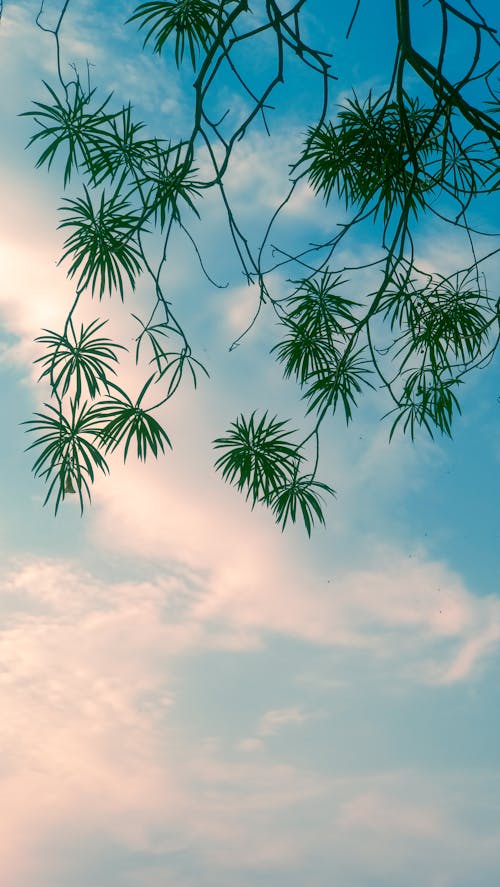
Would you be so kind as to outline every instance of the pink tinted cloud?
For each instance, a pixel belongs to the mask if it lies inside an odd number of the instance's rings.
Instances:
[[[85,831],[101,827],[134,846],[142,846],[152,821],[156,821],[169,793],[174,794],[175,777],[160,760],[155,722],[169,707],[168,670],[157,669],[162,649],[171,639],[164,634],[155,603],[157,588],[108,587],[106,596],[103,587],[63,565],[38,563],[24,567],[2,580],[2,599],[7,609],[0,633],[0,690],[2,711],[9,713],[2,723],[2,749],[6,765],[1,775],[1,798],[3,837],[0,866],[5,883],[22,886],[26,860],[34,860],[63,828]],[[157,709],[154,719],[147,710],[147,700],[153,696]]]
[[[301,709],[300,705],[287,708],[269,710],[265,713],[260,720],[257,729],[258,736],[271,736],[276,734],[288,726],[293,725],[301,725],[312,716]]]
[[[188,444],[181,454],[174,451],[163,464],[115,466],[113,475],[98,491],[93,534],[97,543],[169,564],[183,564],[200,576],[200,594],[192,601],[191,619],[234,635],[234,646],[256,643],[272,631],[321,645],[336,645],[368,650],[378,657],[406,663],[415,679],[439,683],[467,679],[499,644],[500,606],[496,599],[476,596],[467,589],[459,576],[442,563],[426,559],[424,551],[410,558],[395,547],[379,545],[366,556],[367,565],[338,564],[331,582],[315,560],[314,547],[296,546],[294,534],[281,536],[267,513],[250,512],[245,502],[206,471],[204,464],[196,460],[196,444]]]
[[[0,629],[0,706],[8,715],[1,724],[0,809],[2,820],[1,871],[8,887],[46,887],[70,881],[71,859],[64,857],[66,847],[109,840],[126,850],[151,854],[180,848],[202,860],[209,871],[307,865],[315,854],[349,853],[362,834],[368,835],[363,865],[393,852],[394,830],[405,837],[397,864],[419,843],[449,841],[453,830],[443,798],[430,809],[424,793],[402,773],[374,780],[365,776],[338,777],[298,767],[272,757],[264,746],[228,749],[223,740],[196,735],[176,719],[176,680],[181,659],[228,639],[223,631],[218,642],[214,619],[225,621],[225,610],[219,607],[205,620],[200,617],[199,603],[214,590],[195,568],[141,582],[104,583],[68,564],[42,561],[22,563],[1,577],[0,592],[4,612]],[[260,723],[264,733],[300,723],[308,714],[298,707],[269,710]],[[236,638],[248,631],[245,616],[237,624],[238,612],[232,605],[228,615]],[[335,643],[335,614],[324,608],[326,638]],[[433,834],[421,823],[432,822]]]
[[[63,563],[41,562],[22,565],[3,577],[0,584],[5,613],[0,630],[0,706],[7,714],[1,725],[0,810],[2,821],[0,869],[8,887],[49,887],[54,881],[66,843],[111,839],[131,851],[157,852],[192,845],[196,852],[222,865],[278,865],[304,853],[304,842],[290,834],[286,819],[289,809],[311,803],[325,791],[320,777],[271,761],[226,760],[224,749],[197,736],[187,743],[175,720],[175,685],[171,670],[177,656],[202,644],[200,629],[192,620],[173,622],[165,618],[169,597],[183,596],[179,583],[160,580],[154,582],[103,584]]]
[[[442,812],[428,803],[417,802],[413,799],[406,802],[396,795],[391,797],[388,791],[371,789],[366,792],[354,796],[344,803],[339,810],[337,821],[340,826],[348,830],[352,829],[359,833],[366,831],[372,833],[413,836],[417,835],[435,837],[443,832],[444,824]]]

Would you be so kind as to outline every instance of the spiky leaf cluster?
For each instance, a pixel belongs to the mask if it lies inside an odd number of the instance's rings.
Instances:
[[[385,301],[385,317],[390,319],[391,329],[402,331],[395,338],[390,350],[398,366],[397,379],[401,386],[396,395],[397,405],[387,414],[395,417],[390,432],[391,439],[398,425],[413,438],[417,428],[424,427],[432,437],[435,430],[451,437],[453,416],[461,411],[456,392],[468,367],[479,361],[498,322],[498,309],[488,294],[481,289],[478,278],[474,282],[469,275],[453,275],[447,278],[437,275],[428,277],[423,286],[421,280],[413,280],[406,275],[400,279],[397,290],[387,289]]]
[[[116,375],[117,352],[124,347],[98,334],[106,323],[95,320],[86,327],[82,324],[78,335],[71,322],[62,334],[48,330],[36,340],[47,346],[48,354],[36,359],[43,369],[40,378],[48,381],[58,406],[45,403],[46,412],[36,412],[34,418],[25,422],[28,431],[36,434],[38,438],[26,449],[41,448],[33,467],[34,474],[43,478],[49,485],[44,504],[55,494],[55,512],[67,495],[77,493],[82,511],[85,492],[90,502],[90,484],[94,482],[97,468],[106,474],[109,470],[105,455],[115,450],[123,442],[125,460],[132,442],[136,442],[138,458],[145,459],[150,451],[155,457],[171,444],[165,431],[149,410],[142,406],[143,399],[154,377],[149,378],[135,402],[109,377]],[[82,404],[82,396],[89,397]]]
[[[294,377],[302,387],[314,376],[328,372],[329,367],[337,360],[349,330],[355,326],[356,320],[352,310],[359,304],[343,296],[339,289],[342,283],[341,277],[327,270],[317,277],[313,276],[296,282],[296,291],[286,299],[280,315],[281,339],[270,351],[283,366],[284,378]]]
[[[71,278],[77,275],[77,290],[90,286],[92,294],[97,290],[101,299],[106,289],[111,295],[116,289],[124,299],[123,273],[133,290],[136,278],[142,269],[141,254],[135,239],[141,218],[130,210],[129,202],[122,198],[119,188],[109,199],[103,190],[96,206],[88,190],[84,185],[84,198],[66,199],[62,211],[72,213],[66,216],[58,227],[74,229],[64,244],[61,262],[70,256],[71,262],[68,273]]]
[[[225,436],[214,441],[214,447],[224,451],[215,462],[216,470],[220,471],[224,480],[234,485],[250,499],[253,508],[258,501],[270,507],[283,529],[290,518],[294,523],[300,510],[308,536],[316,518],[324,524],[321,491],[334,495],[334,491],[327,485],[316,480],[313,474],[306,475],[299,472],[304,459],[301,445],[293,439],[294,432],[287,428],[288,420],[279,420],[276,416],[269,419],[266,411],[258,422],[254,411],[248,420],[242,414],[232,423]]]
[[[21,116],[32,117],[39,128],[30,138],[28,146],[38,142],[47,143],[36,163],[37,168],[46,164],[49,170],[60,148],[66,154],[64,173],[64,186],[68,184],[74,171],[90,166],[92,152],[99,149],[103,141],[108,137],[107,128],[114,116],[103,112],[110,100],[110,95],[99,107],[91,108],[95,90],[85,92],[78,78],[65,90],[63,98],[47,83],[43,81],[52,99],[50,104],[34,101],[35,109],[24,112]]]
[[[144,41],[144,46],[150,40],[154,40],[154,52],[160,54],[171,35],[175,38],[174,54],[177,67],[181,66],[187,44],[193,69],[196,69],[197,57],[202,50],[206,51],[210,42],[214,37],[218,13],[224,4],[211,2],[207,0],[152,0],[138,5],[128,21],[140,21],[139,29],[148,28]]]
[[[414,213],[423,208],[437,182],[429,167],[436,155],[438,139],[438,124],[431,109],[422,107],[419,101],[406,96],[404,106],[387,100],[387,94],[374,101],[371,92],[365,102],[360,102],[358,98],[348,99],[339,112],[337,123],[328,121],[318,128],[310,129],[303,156],[313,188],[328,202],[335,192],[344,202],[347,208],[353,205],[367,206],[374,200],[376,214],[381,208],[386,223],[391,216],[394,208],[408,203]]]
[[[101,422],[99,433],[100,440],[104,446],[106,452],[113,451],[124,441],[124,462],[127,457],[130,446],[135,441],[137,448],[137,455],[140,460],[145,460],[149,451],[157,458],[159,451],[164,452],[165,444],[171,448],[170,439],[161,425],[148,410],[142,407],[142,401],[149,387],[153,381],[154,376],[149,377],[135,402],[119,386],[111,385],[117,394],[102,401],[99,407],[99,415]]]
[[[48,354],[37,358],[34,363],[39,363],[44,368],[38,380],[47,379],[50,383],[51,387],[62,399],[68,392],[71,385],[75,386],[74,400],[77,405],[80,401],[84,384],[92,400],[103,390],[108,390],[108,374],[117,375],[113,365],[118,363],[117,351],[125,348],[106,337],[95,335],[106,325],[106,321],[95,320],[85,327],[82,323],[78,336],[72,324],[65,333],[60,334],[51,330],[44,330],[46,335],[38,337],[34,340],[47,346]]]
[[[200,196],[201,186],[196,177],[197,170],[183,158],[183,149],[181,145],[173,146],[163,146],[159,141],[154,141],[147,155],[140,166],[138,183],[144,195],[146,216],[152,214],[162,230],[170,218],[180,223],[181,217],[180,206],[184,203],[199,217],[193,198]]]
[[[90,498],[90,483],[94,482],[96,469],[108,474],[109,468],[99,446],[100,417],[93,404],[85,402],[80,407],[75,400],[71,399],[67,414],[60,403],[58,407],[45,403],[46,412],[35,412],[35,418],[26,421],[27,430],[37,435],[36,440],[27,447],[28,451],[39,446],[41,450],[33,465],[34,475],[42,478],[49,484],[44,504],[55,494],[55,513],[67,495],[77,493],[82,511],[84,504],[84,492]]]

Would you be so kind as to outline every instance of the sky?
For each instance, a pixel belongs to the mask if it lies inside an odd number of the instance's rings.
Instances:
[[[329,887],[497,887],[500,877],[500,681],[499,480],[500,442],[498,360],[468,380],[452,439],[389,439],[379,393],[363,402],[349,429],[339,417],[329,423],[322,446],[322,475],[338,492],[326,511],[326,524],[308,538],[300,525],[281,532],[265,509],[254,510],[215,474],[210,443],[240,413],[264,408],[301,422],[300,399],[267,355],[278,334],[268,313],[237,350],[228,348],[252,317],[256,295],[245,283],[231,251],[220,208],[208,198],[200,221],[191,220],[209,272],[226,287],[214,289],[203,276],[187,241],[179,241],[166,271],[166,285],[211,377],[177,393],[164,417],[174,448],[158,461],[111,460],[111,475],[99,479],[84,515],[69,501],[55,517],[39,480],[33,478],[22,422],[48,398],[32,362],[41,352],[34,339],[43,327],[60,328],[74,293],[60,258],[62,234],[56,230],[63,183],[55,171],[35,170],[36,154],[23,150],[32,131],[29,119],[17,116],[45,93],[41,81],[55,82],[54,43],[34,26],[38,3],[6,0],[0,28],[0,170],[0,360],[1,390],[0,491],[0,882],[8,887]],[[62,30],[63,64],[90,62],[94,84],[133,105],[154,130],[176,138],[190,122],[190,75],[144,50],[133,26],[123,24],[134,4],[73,0]],[[287,162],[314,104],[313,85],[291,61],[268,138],[257,124],[238,147],[229,176],[230,190],[249,236],[256,241],[286,182]],[[393,37],[391,2],[364,3],[348,43],[344,37],[354,4],[311,1],[304,6],[306,33],[333,53],[336,96],[382,88]],[[148,304],[148,284],[139,282],[135,295],[84,304],[81,318],[106,317],[132,350],[136,333],[128,313]],[[313,240],[332,227],[332,215],[303,187],[290,207],[283,231],[288,236]],[[462,245],[455,231],[438,235],[430,223],[419,235],[422,262],[446,272],[460,261]],[[433,10],[415,3],[415,37],[433,52]],[[377,245],[369,231],[350,247],[353,255],[371,257]],[[131,362],[124,361],[122,381],[138,392],[144,380]],[[456,30],[451,64],[458,65],[469,48]],[[494,0],[476,0],[485,17],[500,28]],[[480,211],[492,225],[500,207],[493,198]],[[488,265],[491,292],[499,284],[499,260]],[[221,83],[221,103],[237,102],[229,83]],[[274,273],[275,292],[286,293],[286,273]],[[52,1],[45,6],[50,20],[61,6]]]

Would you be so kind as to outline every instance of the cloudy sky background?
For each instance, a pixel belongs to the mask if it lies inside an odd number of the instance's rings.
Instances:
[[[256,295],[242,282],[216,202],[203,203],[205,224],[193,224],[211,275],[229,287],[214,291],[197,268],[188,244],[179,241],[167,274],[167,288],[212,378],[193,392],[186,386],[170,404],[164,420],[175,449],[156,463],[113,460],[111,477],[99,480],[83,520],[72,502],[56,516],[42,505],[45,490],[31,474],[22,422],[46,397],[31,361],[42,352],[33,340],[42,327],[60,328],[73,293],[63,267],[57,267],[62,238],[57,229],[61,180],[33,168],[36,154],[24,150],[32,125],[17,114],[43,95],[42,78],[54,82],[54,43],[33,26],[38,3],[7,1],[0,29],[0,170],[0,369],[1,375],[0,508],[0,880],[10,887],[199,887],[337,885],[349,887],[495,887],[500,874],[500,664],[498,361],[465,385],[453,441],[395,440],[389,448],[380,399],[368,399],[347,431],[339,418],[326,430],[321,473],[339,494],[327,509],[327,525],[308,539],[300,526],[282,534],[265,511],[250,512],[242,498],[214,475],[210,443],[239,412],[260,408],[301,419],[297,396],[265,354],[277,338],[269,315],[235,352],[227,349],[251,317]],[[133,103],[157,133],[179,135],[189,123],[189,77],[178,77],[169,65],[144,52],[132,26],[122,27],[133,3],[72,2],[62,35],[66,61],[92,62],[95,85]],[[253,238],[282,191],[291,145],[306,122],[310,86],[290,67],[295,91],[284,96],[269,143],[258,127],[242,145],[230,176],[233,195]],[[383,86],[391,45],[391,2],[383,0],[375,16],[367,3],[349,44],[343,40],[353,4],[342,4],[335,19],[328,3],[307,3],[307,27],[318,43],[333,51],[338,94]],[[146,282],[123,308],[118,302],[86,303],[80,318],[111,317],[115,336],[132,348],[135,331],[127,315],[150,298]],[[304,188],[295,198],[283,230],[316,238],[333,223]],[[431,225],[421,233],[421,251],[428,266],[452,271],[462,246],[453,232],[438,238]],[[126,361],[123,387],[139,391],[142,377]],[[484,16],[500,27],[494,0],[480,0]],[[356,255],[370,256],[376,245],[368,239],[356,244]],[[498,283],[499,263],[489,265],[491,289]],[[275,274],[276,291],[286,291],[285,278]],[[482,211],[498,218],[498,201]],[[465,51],[456,34],[456,58]],[[47,3],[49,19],[60,4]]]

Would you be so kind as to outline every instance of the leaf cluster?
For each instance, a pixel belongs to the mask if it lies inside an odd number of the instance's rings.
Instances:
[[[142,270],[141,253],[135,239],[142,217],[131,210],[128,200],[122,197],[118,187],[108,200],[104,191],[95,207],[88,189],[84,185],[84,197],[73,199],[65,198],[65,206],[61,207],[61,211],[70,211],[72,215],[66,215],[58,227],[74,229],[64,244],[61,262],[68,257],[72,259],[68,272],[71,279],[78,271],[77,290],[90,286],[93,295],[97,288],[100,299],[107,288],[110,296],[115,289],[124,299],[123,272],[134,290],[136,277]]]
[[[42,477],[49,484],[44,503],[55,493],[55,513],[67,495],[77,492],[81,508],[83,512],[83,493],[86,492],[90,501],[90,483],[94,482],[96,467],[106,474],[110,471],[98,444],[100,419],[94,405],[85,401],[81,407],[72,398],[70,402],[69,415],[65,414],[60,403],[57,407],[45,402],[46,412],[35,412],[35,418],[26,421],[27,431],[37,434],[37,439],[27,447],[28,451],[38,446],[42,448],[33,465],[34,475]]]
[[[402,332],[395,339],[391,347],[398,365],[397,377],[402,384],[396,407],[387,415],[396,414],[390,433],[391,439],[397,426],[401,423],[404,431],[408,431],[413,439],[417,427],[424,426],[432,437],[434,428],[450,437],[454,412],[460,412],[460,406],[455,391],[462,382],[461,375],[481,357],[494,326],[498,321],[498,311],[491,298],[480,288],[478,277],[473,281],[469,274],[444,277],[440,275],[430,276],[423,285],[406,274],[396,289],[388,289],[384,303],[384,317],[390,319],[391,329],[399,328]]]
[[[145,216],[153,215],[155,222],[159,222],[161,231],[165,228],[166,221],[171,218],[178,223],[181,219],[180,201],[182,201],[199,217],[193,198],[199,196],[203,186],[196,180],[197,169],[183,158],[183,145],[163,146],[158,140],[153,140],[149,150],[141,162],[138,174],[138,184],[144,196]]]
[[[336,360],[349,330],[356,326],[356,318],[353,310],[360,304],[339,294],[339,288],[343,282],[340,275],[335,275],[327,269],[319,276],[314,275],[295,282],[297,288],[285,301],[280,318],[280,325],[284,333],[283,338],[271,349],[271,353],[276,353],[276,360],[283,365],[284,378],[294,377],[303,387],[313,375],[327,372],[332,362]]]
[[[43,81],[52,99],[52,104],[34,101],[35,109],[24,112],[19,116],[32,117],[39,128],[31,137],[28,143],[28,147],[37,142],[48,142],[36,162],[37,169],[45,164],[50,168],[60,147],[67,153],[64,171],[64,187],[68,184],[74,171],[91,165],[92,152],[99,151],[103,140],[107,140],[107,125],[113,120],[113,116],[104,112],[111,96],[96,108],[92,108],[91,103],[95,90],[86,93],[77,77],[70,89],[66,88],[63,98],[59,97],[56,92],[47,82]]]
[[[172,444],[166,432],[150,411],[142,407],[142,400],[153,378],[149,378],[135,403],[117,384],[107,380],[105,387],[113,389],[116,393],[90,403],[86,401],[80,406],[76,398],[70,398],[69,411],[65,411],[63,400],[59,399],[57,407],[45,402],[46,412],[35,412],[35,418],[26,421],[27,431],[35,433],[38,437],[27,449],[42,448],[33,466],[34,474],[43,478],[49,485],[44,505],[55,492],[55,512],[67,494],[77,493],[83,512],[83,492],[87,494],[90,502],[90,483],[94,482],[96,468],[107,474],[109,470],[105,456],[124,442],[124,462],[127,457],[131,443],[136,442],[138,459],[145,460],[150,451],[155,458]]]
[[[289,518],[295,522],[299,507],[309,536],[315,517],[324,523],[320,490],[334,495],[334,491],[327,485],[315,480],[314,475],[300,475],[299,470],[304,458],[301,445],[292,439],[294,432],[286,428],[289,420],[279,420],[276,416],[269,419],[266,411],[258,422],[254,411],[248,420],[242,414],[232,423],[225,436],[214,441],[214,448],[225,450],[215,463],[216,470],[220,471],[225,481],[235,485],[240,492],[246,492],[246,498],[251,500],[253,508],[258,501],[271,508],[278,522],[284,528]]]
[[[389,434],[390,441],[401,422],[404,433],[409,432],[413,441],[416,429],[424,426],[432,439],[434,429],[438,429],[441,433],[450,436],[454,412],[461,413],[460,405],[454,390],[461,384],[461,380],[434,368],[425,364],[417,369],[402,372],[404,384],[397,406],[386,415],[396,414]]]
[[[38,337],[34,340],[47,346],[48,354],[37,358],[34,363],[40,363],[43,368],[39,381],[45,378],[49,380],[52,389],[62,399],[70,389],[70,385],[75,384],[74,400],[77,405],[80,401],[84,383],[92,400],[101,392],[101,386],[108,391],[108,373],[117,375],[113,364],[118,363],[117,351],[125,348],[106,337],[96,335],[108,322],[95,320],[86,327],[82,324],[78,336],[72,324],[68,326],[67,331],[62,334],[49,330],[44,330],[46,335]]]
[[[370,385],[366,377],[372,372],[364,355],[365,348],[354,349],[358,325],[355,309],[360,307],[360,303],[348,298],[338,291],[344,280],[327,269],[318,276],[313,275],[296,282],[298,288],[285,301],[280,325],[285,331],[285,336],[270,350],[283,365],[283,374],[286,379],[293,375],[305,392],[304,396],[309,402],[307,413],[315,410],[320,416],[330,409],[335,412],[338,402],[342,402],[347,423],[352,417],[352,406],[356,404],[356,395],[361,392],[363,383]]]
[[[40,378],[48,380],[58,405],[45,404],[46,412],[36,412],[34,418],[24,423],[38,438],[27,448],[41,447],[40,452],[33,466],[34,476],[40,476],[50,483],[44,505],[55,492],[55,511],[68,494],[77,493],[83,511],[83,492],[90,498],[90,484],[94,481],[96,468],[107,474],[108,466],[105,455],[115,450],[123,441],[125,461],[132,443],[136,441],[138,458],[145,459],[150,451],[155,457],[171,444],[168,435],[149,410],[143,407],[142,402],[155,376],[150,376],[135,402],[109,377],[115,376],[119,350],[126,348],[99,334],[106,322],[95,320],[86,327],[82,324],[77,334],[71,321],[61,335],[49,329],[36,340],[47,346],[48,354],[34,360],[42,366]],[[81,405],[84,394],[89,398]],[[69,410],[65,408],[69,394]]]
[[[224,3],[215,3],[208,0],[154,0],[138,4],[133,14],[127,21],[140,21],[139,29],[148,28],[143,46],[150,40],[154,40],[154,52],[160,54],[171,36],[175,36],[174,56],[177,67],[181,66],[187,44],[193,69],[196,69],[197,56],[202,51],[207,51],[210,41],[216,37],[215,27],[218,15]]]
[[[439,139],[438,123],[432,109],[423,107],[418,100],[405,94],[404,103],[389,101],[387,93],[376,99],[370,93],[363,103],[355,96],[340,109],[337,122],[326,121],[320,126],[309,129],[301,161],[305,164],[311,186],[328,202],[335,192],[347,208],[354,206],[368,207],[374,201],[375,216],[381,208],[385,223],[389,221],[395,207],[409,206],[415,215],[426,205],[430,193],[437,183],[430,169],[431,161],[436,159]]]
[[[145,460],[149,450],[157,458],[159,451],[164,452],[164,445],[171,447],[170,439],[163,428],[150,412],[141,406],[143,398],[154,378],[154,374],[148,379],[134,403],[124,390],[113,384],[112,387],[118,392],[118,396],[113,396],[106,399],[99,405],[99,414],[102,424],[99,430],[99,437],[103,444],[106,452],[114,451],[121,442],[125,440],[124,449],[124,461],[126,460],[131,443],[135,441],[137,445],[137,457],[141,460]]]

